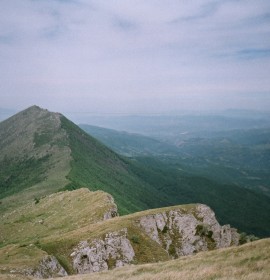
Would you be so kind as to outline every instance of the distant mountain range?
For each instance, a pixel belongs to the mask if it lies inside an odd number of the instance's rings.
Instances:
[[[3,108],[0,108],[0,121],[4,120],[11,116],[15,114],[16,112],[15,110]]]
[[[270,196],[270,128],[259,128],[218,131],[210,133],[207,131],[194,132],[194,134],[198,133],[202,136],[180,136],[172,138],[168,141],[152,138],[148,136],[98,127],[89,125],[80,125],[80,127],[112,149],[116,152],[129,157],[153,157],[172,167],[180,168],[196,175],[207,177],[219,182],[224,183],[234,184],[255,190],[264,194]]]

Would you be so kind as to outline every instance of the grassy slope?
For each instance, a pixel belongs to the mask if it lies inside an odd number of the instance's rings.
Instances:
[[[61,118],[62,128],[66,130],[69,138],[69,145],[71,149],[71,155],[73,159],[71,163],[72,169],[67,178],[72,182],[68,187],[70,189],[85,186],[92,190],[96,190],[101,189],[113,195],[119,208],[120,213],[125,214],[145,209],[164,206],[167,202],[154,187],[146,183],[140,177],[133,173],[130,167],[131,165],[130,161],[120,156],[106,147],[94,138],[90,136],[77,126],[64,117]]]
[[[220,222],[224,224],[229,223],[240,230],[257,235],[261,237],[265,237],[270,236],[270,221],[267,214],[270,213],[270,198],[261,194],[233,185],[225,184],[221,184],[203,177],[191,176],[186,172],[169,167],[161,162],[152,158],[143,158],[136,167],[135,163],[132,167],[133,172],[137,174],[145,181],[149,184],[154,185],[159,191],[161,195],[164,194],[172,205],[190,203],[203,203],[209,205],[215,212]],[[140,162],[145,167],[141,168]]]
[[[97,238],[102,238],[109,232],[119,231],[126,227],[128,234],[128,238],[131,242],[135,252],[136,257],[133,264],[150,263],[172,259],[163,248],[154,241],[137,225],[140,218],[147,215],[165,212],[175,209],[182,213],[194,215],[196,216],[196,205],[190,204],[187,205],[183,205],[158,209],[153,209],[140,212],[115,218],[96,224],[90,224],[75,230],[56,236],[48,237],[40,240],[39,246],[45,251],[61,260],[66,269],[70,274],[74,273],[69,256],[73,251],[75,246],[77,246],[80,241],[85,240],[91,241]]]
[[[194,205],[185,205],[170,207],[163,209],[153,209],[96,223],[97,219],[102,218],[104,211],[111,205],[108,201],[105,193],[101,192],[93,193],[84,188],[73,192],[60,192],[41,199],[37,204],[31,203],[5,216],[2,225],[1,232],[13,239],[14,243],[0,248],[0,279],[12,279],[10,275],[5,275],[1,278],[1,273],[14,268],[22,268],[33,265],[46,253],[55,255],[64,267],[72,274],[72,268],[69,263],[69,256],[80,240],[92,240],[103,235],[109,231],[116,231],[124,228],[128,228],[128,235],[136,254],[135,264],[169,260],[168,254],[137,227],[137,220],[143,216],[173,209],[180,209],[185,213],[194,213]],[[269,269],[269,254],[270,240],[266,239],[261,243],[256,242],[245,246],[199,254],[195,256],[185,257],[178,260],[144,266],[128,267],[109,272],[89,275],[83,275],[66,278],[67,280],[80,279],[122,279],[155,279],[178,279],[191,279],[197,275],[201,277],[195,279],[222,279],[226,272],[241,279],[262,279],[266,276]],[[36,246],[32,245],[37,233],[40,237],[35,241]],[[14,279],[24,279],[24,277],[18,276]],[[43,220],[42,224],[38,220]]]
[[[65,191],[52,194],[41,199],[37,203],[33,201],[26,204],[9,213],[5,213],[1,218],[0,223],[1,236],[0,237],[0,245],[4,246],[8,244],[18,244],[20,245],[34,243],[45,237],[52,236],[57,236],[66,232],[103,220],[103,215],[114,205],[107,194],[101,191],[91,192],[87,188],[83,188],[72,192]]]
[[[199,173],[194,166],[185,166],[179,157],[175,154],[170,155],[174,158],[168,157],[164,154],[164,157],[138,157],[129,164],[129,169],[139,177],[144,182],[154,187],[165,202],[160,202],[158,207],[188,203],[193,203],[197,202],[204,203],[212,207],[222,223],[229,223],[243,231],[263,237],[270,236],[270,221],[267,216],[270,211],[270,198],[262,194],[248,190],[241,185],[226,183],[225,177],[231,176],[236,180],[239,170],[235,170],[233,174],[231,169],[229,170],[221,167],[214,169],[209,165],[204,167],[203,171]],[[141,146],[141,151],[143,151],[145,146],[149,147],[148,138],[142,136],[126,134],[112,130],[87,126],[82,127],[88,131],[93,131],[98,138],[108,144],[113,148],[117,147],[122,152],[131,152]],[[212,147],[211,151],[209,147],[207,152],[209,157],[217,147]],[[262,137],[258,142],[266,141],[266,137]],[[204,159],[200,164],[200,166],[206,165]],[[247,134],[252,136],[256,132],[252,131]],[[227,154],[232,156],[232,151],[230,154],[227,146]],[[152,146],[154,150],[159,148]],[[199,150],[203,147],[197,147]],[[252,142],[256,141],[253,138]]]
[[[7,208],[12,208],[30,199],[48,194],[64,188],[70,189],[84,187],[94,190],[101,189],[113,195],[118,205],[121,214],[125,214],[146,209],[180,204],[201,202],[210,205],[216,213],[221,223],[229,223],[243,231],[261,236],[270,236],[270,222],[267,215],[270,211],[270,200],[265,197],[232,185],[225,185],[200,177],[190,176],[176,168],[172,169],[162,163],[148,159],[134,161],[121,157],[84,132],[77,126],[61,115],[48,112],[37,107],[31,107],[0,124],[0,146],[1,150],[0,159],[3,168],[0,169],[0,179],[1,184],[0,195],[5,198],[1,199],[0,212]]]
[[[163,200],[155,189],[141,180],[129,170],[129,165],[126,160],[110,150],[95,139],[89,136],[78,127],[59,114],[49,112],[38,107],[33,106],[0,123],[0,208],[0,212],[12,209],[36,197],[41,197],[61,189],[71,189],[85,186],[92,190],[102,189],[114,195],[119,207],[120,213],[128,213],[159,206]]]
[[[33,201],[21,206],[15,210],[4,214],[0,220],[0,275],[14,269],[21,270],[28,267],[33,267],[38,264],[42,257],[47,254],[46,250],[43,250],[42,245],[46,244],[45,239],[55,240],[69,232],[80,232],[80,229],[93,224],[98,224],[104,220],[104,214],[116,207],[108,193],[100,191],[92,192],[85,188],[70,192],[68,191],[52,194],[41,199],[36,203]],[[57,257],[61,262],[61,253],[64,248],[58,248]],[[57,246],[53,241],[55,249]]]
[[[82,129],[109,147],[116,152],[123,155],[128,156],[151,155],[172,155],[179,154],[178,148],[172,145],[157,140],[149,137],[137,134],[117,131],[115,130],[88,125],[79,125]]]
[[[1,201],[0,206],[0,211],[10,208],[16,207],[21,204],[36,197],[39,197],[54,192],[58,189],[63,188],[68,182],[65,176],[69,173],[70,167],[70,149],[65,145],[66,139],[66,133],[60,126],[60,115],[51,113],[36,106],[33,106],[0,123],[0,197]]]
[[[69,176],[70,180],[79,183],[80,186],[89,185],[91,189],[101,189],[112,194],[115,197],[120,209],[121,213],[129,213],[150,208],[154,208],[187,203],[204,203],[212,207],[216,213],[221,223],[229,223],[243,231],[263,237],[270,236],[270,222],[267,215],[270,211],[270,198],[231,184],[223,184],[198,176],[192,176],[178,170],[151,158],[141,158],[133,161],[125,159],[113,153],[93,139],[87,140],[90,137],[64,118],[64,127],[73,133],[70,137],[72,149],[72,156],[75,160],[72,164],[72,170]],[[95,158],[85,157],[85,155],[90,155],[94,149],[104,154],[94,154]],[[114,166],[109,160],[104,162],[105,158],[110,159],[115,157]],[[90,143],[95,146],[89,146]]]
[[[109,232],[118,231],[124,228],[128,228],[128,237],[131,241],[136,254],[136,259],[134,263],[145,263],[170,259],[165,250],[145,234],[137,225],[137,220],[141,217],[150,214],[158,213],[175,209],[184,213],[195,214],[195,205],[184,205],[171,207],[160,209],[154,209],[136,213],[103,221],[103,217],[106,212],[114,206],[106,193],[100,191],[91,192],[85,188],[70,192],[70,191],[56,193],[43,198],[37,203],[31,202],[14,211],[4,214],[0,222],[1,237],[0,240],[0,274],[14,268],[32,267],[31,260],[36,263],[40,260],[40,257],[46,253],[56,256],[66,270],[73,273],[69,257],[72,252],[74,247],[82,240],[91,240],[100,237]]]
[[[111,271],[94,274],[83,275],[60,278],[58,279],[67,280],[116,280],[120,279],[139,280],[154,280],[158,279],[171,280],[185,279],[186,280],[234,280],[265,280],[270,279],[270,239],[265,239],[233,248],[222,249],[206,252],[199,253],[193,256],[183,257],[176,260],[155,264],[151,264],[134,266],[129,266]]]
[[[93,274],[77,275],[60,278],[56,278],[56,280],[118,280],[122,279],[129,280],[154,280],[158,279],[171,280],[185,279],[186,280],[246,280],[268,280],[270,273],[270,239],[264,239],[237,247],[217,250],[209,252],[202,252],[192,256],[184,257],[174,260],[152,264],[132,266],[128,266],[110,271]],[[0,280],[29,280],[34,278],[15,275],[0,275]]]
[[[203,176],[221,183],[236,184],[242,187],[246,187],[270,196],[270,177],[269,173],[270,161],[270,146],[269,142],[270,136],[270,128],[238,130],[213,132],[205,131],[197,131],[198,135],[194,134],[179,134],[172,138],[170,144],[137,134],[133,134],[121,131],[87,125],[80,125],[84,130],[118,153],[129,156],[153,156],[158,158],[170,165],[176,162],[190,169],[196,175]],[[176,132],[172,129],[171,133]]]

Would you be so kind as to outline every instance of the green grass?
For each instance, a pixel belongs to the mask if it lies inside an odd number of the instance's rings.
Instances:
[[[125,214],[149,208],[159,207],[161,204],[165,205],[165,200],[161,197],[156,189],[142,180],[130,169],[131,162],[112,151],[95,139],[90,136],[77,126],[62,116],[61,120],[63,129],[67,132],[69,139],[69,146],[71,149],[71,156],[73,159],[71,163],[71,170],[67,178],[72,182],[67,188],[78,188],[83,186],[87,187],[91,190],[96,190],[101,189],[113,195],[119,208],[120,214]]]
[[[13,160],[6,158],[0,162],[0,199],[11,195],[21,191],[24,189],[39,183],[46,179],[47,166],[50,161],[50,156],[46,154],[43,158],[38,158],[12,159]]]
[[[122,230],[124,228],[128,228],[128,238],[130,239],[136,255],[133,263],[147,263],[170,259],[166,251],[148,236],[138,225],[138,220],[143,216],[171,210],[176,209],[185,213],[193,213],[194,205],[188,205],[171,207],[163,209],[155,209],[115,218],[109,220],[103,221],[104,215],[108,210],[115,206],[106,193],[100,191],[91,192],[85,188],[69,192],[71,191],[60,192],[41,198],[38,204],[33,201],[11,212],[4,214],[0,222],[1,238],[0,261],[8,256],[5,262],[0,266],[0,270],[5,271],[6,264],[13,270],[17,265],[20,267],[33,267],[31,264],[31,257],[35,260],[35,266],[41,255],[49,254],[54,255],[69,273],[74,273],[71,262],[70,255],[81,240],[92,240],[96,238],[104,238],[106,233]],[[25,256],[21,258],[23,251]]]
[[[222,183],[192,174],[189,170],[179,170],[179,162],[166,162],[153,158],[145,158],[128,159],[117,154],[86,133],[63,116],[33,107],[5,121],[0,124],[0,196],[1,200],[0,207],[1,212],[14,209],[30,200],[37,199],[61,189],[76,189],[84,186],[92,190],[103,190],[113,195],[122,215],[142,210],[189,203],[204,203],[212,207],[221,223],[229,223],[243,231],[260,236],[270,236],[270,222],[267,215],[270,211],[270,199],[264,196],[235,185]]]
[[[173,152],[168,150],[169,154],[165,152],[166,144],[159,146],[153,144],[150,150],[151,139],[138,135],[133,135],[106,129],[87,126],[82,126],[87,131],[91,131],[100,139],[106,143],[111,147],[124,153],[128,153],[134,151],[138,154],[143,154],[145,148],[156,156],[142,156],[132,159],[126,160],[130,174],[136,175],[143,183],[139,186],[129,186],[130,192],[134,189],[137,190],[141,185],[146,191],[150,185],[152,194],[158,194],[157,196],[151,195],[152,201],[147,203],[148,208],[161,207],[180,204],[200,202],[211,206],[215,211],[220,222],[230,224],[242,231],[262,237],[270,236],[270,221],[267,213],[270,213],[270,198],[258,191],[255,191],[250,179],[243,175],[244,170],[212,163],[206,162],[206,158],[210,158],[214,163],[220,155],[229,159],[229,162],[239,164],[241,160],[247,164],[251,164],[251,160],[243,157],[245,157],[245,152],[248,147],[228,142],[224,144],[220,139],[191,139],[186,142],[184,147]],[[257,170],[248,171],[249,175],[254,177],[259,176],[263,185],[268,182],[270,176],[261,169]],[[253,138],[252,143],[256,140],[259,143],[265,143],[268,133],[258,139],[253,139],[257,132],[252,130],[247,132],[243,135]],[[194,154],[199,154],[201,157],[182,160],[179,156],[180,150]],[[141,207],[140,202],[135,195],[129,199],[132,203]],[[105,189],[114,195],[115,189]],[[232,134],[234,138],[242,131]],[[239,142],[247,141],[244,136]],[[256,161],[261,159],[255,157]],[[145,196],[149,195],[145,191]],[[140,208],[141,211],[146,208]],[[229,132],[226,133],[230,136]]]
[[[152,209],[120,217],[118,217],[98,223],[92,223],[57,236],[48,236],[40,240],[39,247],[46,252],[55,256],[63,261],[66,269],[72,273],[74,273],[72,269],[70,255],[73,251],[75,246],[77,246],[80,241],[85,240],[91,241],[97,238],[103,238],[109,232],[121,231],[123,228],[127,228],[128,238],[131,242],[135,253],[135,258],[132,264],[146,263],[150,263],[167,260],[171,259],[163,247],[159,245],[148,236],[138,225],[139,218],[149,215],[176,210],[186,214],[194,214],[194,210],[196,213],[196,205],[180,205],[182,206],[177,206],[158,209]]]
[[[91,192],[87,189],[81,189],[71,192],[59,192],[40,199],[38,204],[34,200],[20,207],[13,211],[2,216],[0,223],[0,227],[1,233],[0,240],[3,246],[11,243],[18,244],[28,244],[36,242],[43,238],[50,236],[56,236],[79,228],[95,222],[102,221],[106,212],[115,205],[108,199],[108,194],[100,191],[95,192]]]
[[[155,155],[174,154],[174,155],[178,153],[178,149],[174,146],[157,140],[152,138],[137,134],[117,131],[115,130],[88,125],[80,125],[80,127],[90,135],[91,135],[109,147],[114,151],[120,154],[127,156]]]
[[[270,198],[259,193],[231,184],[223,184],[203,177],[195,176],[184,171],[181,171],[154,158],[137,158],[137,164],[132,165],[133,171],[136,174],[143,180],[157,189],[162,197],[166,197],[168,203],[173,205],[191,203],[204,203],[211,207],[215,212],[219,221],[223,224],[230,224],[242,231],[262,237],[270,236],[270,221],[267,214],[270,213]]]
[[[49,254],[53,254],[69,273],[73,272],[69,258],[69,254],[66,253],[71,247],[76,245],[77,239],[66,242],[56,242],[55,240],[69,232],[76,232],[80,233],[80,229],[93,224],[98,224],[104,220],[104,214],[116,207],[107,193],[101,191],[91,192],[85,188],[71,192],[68,191],[55,193],[42,198],[36,204],[34,200],[22,206],[11,212],[6,213],[1,217],[0,224],[0,249],[0,272],[5,271],[5,267],[12,269],[16,269],[26,267],[33,267],[37,265],[43,255]],[[53,241],[47,243],[46,238]],[[22,253],[25,256],[21,257]]]

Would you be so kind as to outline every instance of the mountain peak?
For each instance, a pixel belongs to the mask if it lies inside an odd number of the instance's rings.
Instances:
[[[36,112],[45,111],[49,111],[46,109],[44,109],[36,105],[33,105],[29,107],[20,112],[20,113],[27,112]]]
[[[30,110],[34,109],[39,110],[44,110],[44,109],[36,105],[33,105],[29,107],[24,110]]]
[[[70,149],[66,144],[68,140],[65,132],[61,127],[61,119],[59,114],[52,113],[35,105],[28,108],[22,111],[0,123],[0,167],[1,165],[0,179],[1,183],[0,188],[0,199],[23,191],[24,197],[19,201],[23,202],[31,198],[53,192],[65,186],[69,182],[66,178],[70,170]],[[2,203],[8,208],[12,206],[11,203]],[[28,188],[34,187],[32,191]]]

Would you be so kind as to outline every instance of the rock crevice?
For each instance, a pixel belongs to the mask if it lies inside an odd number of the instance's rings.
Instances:
[[[220,226],[216,219],[213,211],[207,206],[202,204],[198,204],[193,213],[185,212],[181,208],[141,217],[139,221],[139,225],[151,239],[155,241],[163,247],[171,256],[176,257],[192,254],[201,251],[226,247],[233,245],[238,245],[239,239],[239,235],[236,230],[228,225]]]
[[[81,241],[74,249],[71,255],[74,270],[80,274],[102,271],[117,267],[120,267],[125,265],[131,263],[134,258],[135,254],[132,246],[127,236],[127,229],[125,228],[119,231],[107,233],[103,239],[101,238],[96,239],[89,243],[88,241]]]

